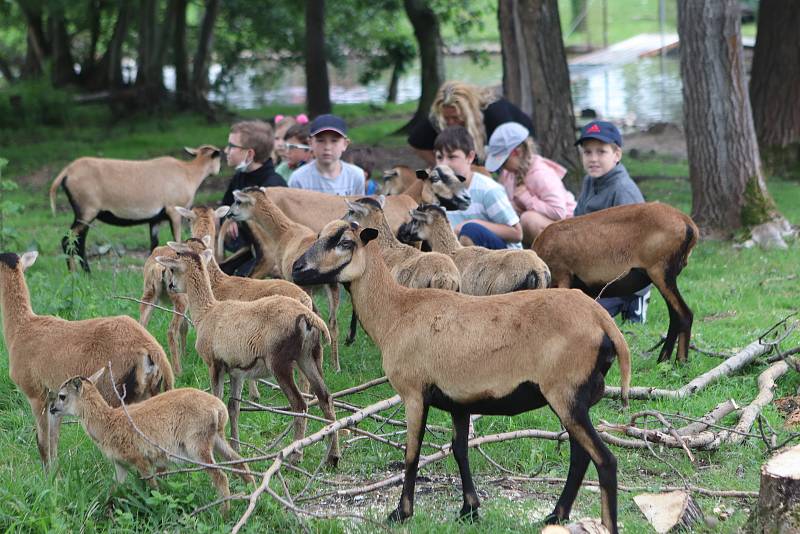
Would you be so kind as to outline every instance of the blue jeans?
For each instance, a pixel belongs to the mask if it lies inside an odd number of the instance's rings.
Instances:
[[[608,312],[613,317],[621,313],[623,320],[638,323],[646,323],[646,312],[650,298],[650,286],[647,287],[629,296],[621,297],[611,297],[598,299],[598,303],[602,305]]]
[[[503,249],[507,248],[507,243],[493,232],[487,228],[477,223],[468,222],[463,225],[458,237],[464,236],[468,237],[475,245],[491,249]]]

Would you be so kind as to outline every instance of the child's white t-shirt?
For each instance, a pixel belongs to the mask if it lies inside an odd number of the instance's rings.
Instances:
[[[338,195],[365,195],[365,180],[363,170],[358,166],[342,161],[340,162],[342,167],[339,175],[334,178],[323,177],[320,173],[315,162],[311,161],[292,172],[287,185],[291,188],[298,188]]]
[[[471,198],[470,206],[466,210],[446,211],[450,224],[454,227],[463,222],[478,219],[489,222],[513,226],[520,221],[508,198],[504,187],[489,177],[478,173],[473,173],[468,191]],[[521,248],[521,243],[508,243],[508,248]]]

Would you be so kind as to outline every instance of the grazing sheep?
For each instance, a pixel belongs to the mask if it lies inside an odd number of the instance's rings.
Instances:
[[[223,397],[224,373],[229,373],[231,386],[228,406],[233,446],[238,449],[239,437],[238,422],[243,382],[246,378],[274,376],[295,413],[305,413],[307,406],[294,381],[293,368],[295,364],[308,380],[326,418],[335,421],[333,403],[322,376],[322,351],[321,334],[330,343],[330,336],[324,322],[306,306],[294,299],[282,296],[265,297],[251,302],[217,300],[212,292],[207,266],[213,255],[209,249],[199,255],[192,253],[178,253],[177,258],[156,258],[167,268],[171,289],[186,293],[197,333],[196,350],[209,368],[213,393],[219,398]],[[337,465],[339,456],[338,437],[332,436],[327,460],[332,465]],[[295,439],[303,439],[307,419],[299,414],[294,421]]]
[[[170,256],[173,250],[166,246],[155,247],[145,262],[143,269],[143,291],[139,310],[140,314],[139,323],[146,328],[153,310],[152,304],[169,301],[174,311],[167,332],[168,347],[173,364],[173,371],[177,376],[182,374],[181,359],[185,352],[188,329],[188,322],[184,316],[187,306],[185,296],[166,291],[164,276],[164,268],[154,260],[159,255]],[[219,220],[227,214],[229,207],[223,206],[215,209],[207,207],[194,207],[190,210],[176,205],[175,210],[190,221],[190,235],[198,238],[209,236],[213,240]]]
[[[656,202],[613,207],[577,217],[559,221],[548,226],[534,241],[532,248],[549,266],[554,288],[579,288],[594,298],[601,293],[606,297],[629,295],[642,289],[652,282],[664,297],[670,318],[667,336],[658,358],[659,362],[669,360],[678,339],[677,361],[687,362],[693,315],[678,290],[677,277],[685,266],[699,235],[698,228],[689,216],[674,207]]]
[[[277,207],[268,194],[269,190],[278,188],[252,188],[234,192],[235,203],[231,206],[231,216],[238,222],[248,221],[261,230],[252,233],[259,247],[279,264],[281,275],[285,280],[291,280],[291,270],[293,262],[304,252],[316,238],[316,234],[308,228],[291,220]],[[338,284],[324,286],[327,295],[329,306],[328,328],[332,336],[331,351],[331,359],[336,371],[340,370],[338,347],[338,320],[337,315],[340,299]]]
[[[381,203],[366,196],[354,202],[348,202],[349,210],[345,216],[345,220],[357,223],[365,227],[376,228],[380,234],[378,240],[382,256],[395,280],[401,285],[412,288],[437,288],[458,291],[461,283],[461,276],[457,267],[449,256],[436,252],[422,252],[413,247],[402,243],[393,235],[384,216]]]
[[[78,375],[87,375],[111,361],[113,374],[119,381],[113,386],[107,377],[97,385],[108,403],[115,406],[119,405],[114,386],[121,392],[127,403],[138,402],[158,393],[162,385],[166,391],[174,387],[174,377],[168,360],[161,346],[142,326],[128,316],[107,317],[75,321],[68,321],[57,317],[36,315],[32,309],[24,273],[36,260],[38,252],[27,252],[21,256],[11,253],[0,253],[0,301],[2,310],[4,337],[9,356],[9,376],[27,398],[37,423],[37,442],[41,459],[46,468],[57,458],[58,439],[61,420],[49,418],[46,408],[49,394],[57,390],[67,378]]]
[[[550,272],[546,265],[533,250],[512,249],[492,250],[476,246],[465,247],[460,244],[451,227],[443,208],[435,205],[421,205],[410,213],[412,220],[401,227],[400,240],[426,240],[434,251],[449,255],[459,269],[461,276],[460,292],[471,295],[486,295],[499,294],[528,289],[539,289],[548,287],[550,282]]]
[[[183,161],[170,157],[164,157],[140,161],[120,160],[86,157],[77,159],[65,167],[54,180],[49,191],[51,208],[55,215],[55,199],[57,188],[62,186],[71,204],[75,218],[71,228],[77,239],[76,248],[84,270],[90,271],[85,249],[86,238],[90,225],[96,218],[111,225],[124,226],[148,223],[150,227],[150,249],[154,249],[158,244],[158,227],[163,220],[169,219],[174,240],[180,241],[181,216],[173,206],[190,207],[196,191],[206,177],[219,172],[221,151],[214,146],[204,145],[196,149],[184,148],[194,159],[190,161]],[[65,254],[71,254],[69,237],[65,236],[61,243]],[[68,266],[73,269],[72,261],[68,261]]]
[[[472,479],[468,459],[468,427],[471,414],[513,415],[545,406],[553,409],[570,435],[570,466],[565,487],[547,522],[566,521],[590,460],[596,465],[600,483],[603,526],[617,534],[617,462],[592,425],[588,409],[603,397],[604,378],[616,355],[619,359],[623,401],[627,403],[630,378],[630,353],[623,336],[606,310],[580,291],[563,290],[527,291],[480,297],[432,289],[408,289],[397,284],[383,261],[380,247],[370,242],[379,238],[379,230],[337,220],[323,229],[317,242],[293,265],[293,277],[298,284],[349,283],[354,305],[365,329],[381,350],[383,368],[388,379],[405,403],[407,430],[404,483],[400,503],[389,519],[401,522],[412,515],[418,463],[429,408],[433,406],[451,413],[454,429],[453,452],[460,471],[463,491],[462,517],[476,517],[479,501]]]
[[[121,407],[111,408],[95,386],[105,369],[101,369],[91,377],[74,377],[64,382],[50,407],[50,414],[54,416],[73,415],[78,417],[84,429],[105,456],[114,463],[116,483],[123,483],[127,476],[127,466],[133,466],[144,479],[177,460],[173,455],[211,466],[206,468],[221,497],[230,497],[228,478],[222,470],[215,468],[214,452],[227,461],[243,460],[225,440],[225,428],[228,418],[224,403],[212,395],[193,388],[175,389],[126,408]],[[256,483],[245,462],[233,466],[244,473],[236,473],[251,485]],[[221,504],[223,513],[227,513],[231,504],[227,500]],[[149,478],[150,487],[156,487],[155,478]]]

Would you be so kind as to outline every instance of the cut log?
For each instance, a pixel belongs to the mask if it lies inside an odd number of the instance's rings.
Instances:
[[[703,514],[689,494],[683,491],[674,491],[669,493],[649,494],[641,494],[634,497],[635,502],[650,523],[659,534],[678,531],[683,528],[691,531],[693,526],[703,520]]]
[[[800,532],[800,444],[774,456],[762,466],[758,508],[758,532],[771,533]]]
[[[603,526],[599,519],[582,519],[576,523],[565,525],[551,525],[547,526],[542,530],[542,534],[608,534],[609,531]]]

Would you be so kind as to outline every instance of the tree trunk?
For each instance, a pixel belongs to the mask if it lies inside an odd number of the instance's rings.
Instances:
[[[175,17],[173,37],[173,63],[175,68],[176,84],[176,100],[179,107],[185,107],[190,101],[190,95],[188,63],[186,48],[186,12],[188,0],[177,0],[175,8]]]
[[[165,60],[167,50],[171,41],[171,36],[175,26],[176,11],[178,7],[179,0],[169,0],[161,27],[160,32],[158,32],[155,44],[155,48],[154,63],[158,66],[163,81],[163,67]]]
[[[15,77],[10,65],[4,57],[0,57],[0,73],[6,80],[9,85],[16,81],[16,77]]]
[[[156,38],[157,22],[156,9],[158,4],[157,0],[140,0],[139,10],[137,72],[135,86],[142,88],[152,88],[158,84],[157,73],[155,72],[154,64],[156,56]]]
[[[97,49],[101,28],[102,5],[100,0],[88,0],[88,13],[90,36],[90,42],[87,54],[81,69],[81,77],[84,77],[84,72],[89,73],[95,69],[97,62]]]
[[[798,532],[800,528],[800,446],[796,446],[774,456],[762,466],[760,487],[756,521],[756,531],[766,533],[779,533]]]
[[[692,195],[692,216],[705,236],[728,238],[737,228],[763,223],[778,216],[774,203],[764,183],[748,94],[746,88],[738,0],[720,0],[713,2],[696,2],[692,0],[678,0],[678,29],[680,41],[680,59],[683,84],[684,118]]]
[[[413,27],[419,50],[421,65],[421,94],[415,115],[400,131],[407,131],[419,121],[428,120],[430,109],[439,88],[445,80],[445,74],[443,56],[443,46],[438,18],[436,14],[424,0],[404,0],[405,11]]]
[[[398,95],[398,89],[400,74],[401,64],[395,64],[392,70],[387,92],[387,103],[396,103]]]
[[[325,33],[324,22],[325,0],[307,0],[305,4],[305,52],[306,98],[308,112],[312,118],[319,115],[331,112],[330,88],[327,65],[327,56],[325,46]]]
[[[219,0],[206,0],[205,5],[205,11],[201,26],[198,42],[197,52],[194,57],[192,75],[192,101],[194,106],[200,109],[204,109],[208,108],[208,103],[206,99],[206,94],[209,86],[208,79],[208,70],[211,52],[213,46],[214,28],[219,9]]]
[[[557,0],[518,0],[518,18],[524,47],[518,49],[517,55],[527,61],[533,111],[532,115],[537,143],[543,156],[557,161],[566,167],[571,174],[566,183],[574,190],[579,190],[581,169],[577,150],[574,145],[575,135],[575,124],[568,67],[563,42]]]
[[[756,132],[765,169],[770,174],[792,174],[800,178],[800,104],[800,49],[797,38],[787,38],[795,34],[800,24],[800,2],[787,2],[783,0],[761,0],[758,15],[758,28],[750,82],[750,96]]]
[[[19,5],[21,10],[25,17],[27,24],[27,48],[24,66],[22,67],[21,77],[25,79],[31,79],[39,77],[44,71],[45,62],[50,58],[50,45],[45,35],[43,22],[42,7],[41,5],[25,2],[20,0]]]
[[[51,52],[51,80],[54,87],[61,87],[76,82],[76,74],[73,66],[74,64],[71,52],[71,41],[66,26],[66,22],[63,10],[56,6],[50,16],[51,38],[52,47]]]
[[[533,116],[532,90],[530,84],[530,69],[527,55],[523,54],[524,46],[524,38],[519,17],[519,0],[499,0],[498,9],[498,20],[501,38],[501,44],[503,75],[503,92],[505,97],[529,115]]]
[[[107,74],[107,86],[113,89],[122,87],[124,83],[121,61],[123,44],[128,34],[130,14],[130,0],[121,0],[120,3],[116,23],[108,46],[101,65]]]

